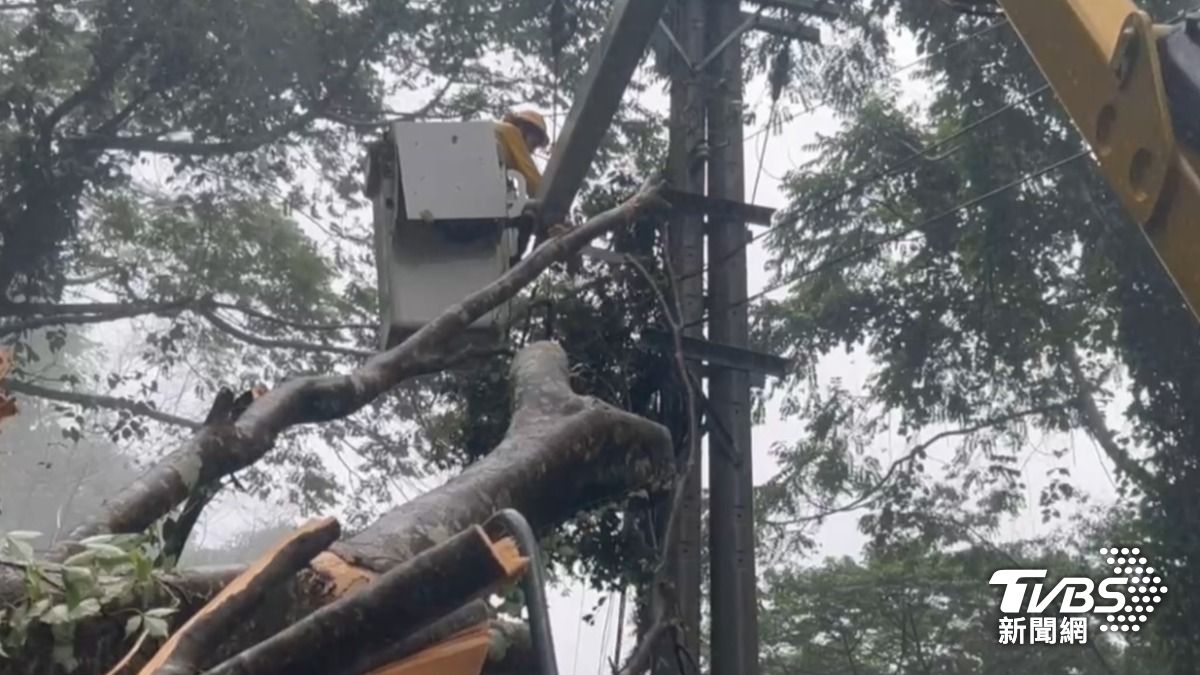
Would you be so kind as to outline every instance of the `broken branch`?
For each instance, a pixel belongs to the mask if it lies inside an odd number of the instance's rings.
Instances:
[[[542,246],[494,282],[451,307],[399,345],[377,355],[347,375],[303,377],[286,382],[256,401],[232,428],[201,430],[108,502],[105,509],[73,531],[70,538],[76,540],[96,534],[140,531],[170,511],[195,489],[257,462],[270,450],[279,434],[294,425],[332,420],[350,415],[404,380],[444,369],[450,357],[447,353],[452,338],[490,310],[508,300],[550,266],[607,231],[631,222],[640,211],[656,203],[657,185],[648,183],[631,199]]]
[[[262,599],[266,592],[293,575],[333,542],[340,535],[340,527],[334,518],[326,518],[309,523],[280,542],[228,585],[170,638],[141,671],[139,675],[192,675],[200,669],[201,662],[234,627],[235,622]]]
[[[379,648],[388,641],[407,636],[467,602],[482,596],[511,579],[523,570],[525,563],[510,540],[493,543],[479,526],[464,531],[380,577],[359,592],[331,603],[272,637],[207,671],[206,675],[291,675],[324,674],[336,668],[352,653]]]

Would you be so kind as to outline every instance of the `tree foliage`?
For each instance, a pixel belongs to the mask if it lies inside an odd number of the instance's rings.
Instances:
[[[1011,28],[934,3],[880,0],[855,4],[875,22],[893,22],[913,38],[924,59],[912,72],[925,104],[909,103],[894,79],[880,85],[844,112],[843,128],[816,141],[814,162],[788,175],[788,216],[769,241],[784,298],[764,304],[758,329],[765,340],[800,359],[809,374],[822,357],[845,350],[864,350],[876,366],[861,397],[804,377],[790,384],[787,410],[809,421],[805,438],[782,449],[784,474],[765,491],[766,509],[808,524],[842,505],[869,509],[861,526],[879,542],[941,511],[978,526],[998,526],[1006,515],[1037,506],[1049,520],[1064,514],[1058,505],[1082,499],[1088,490],[1072,477],[1067,446],[1048,449],[1054,464],[1035,505],[1025,499],[1029,478],[1022,470],[1042,438],[1059,447],[1064,431],[1089,436],[1119,475],[1123,503],[1142,508],[1135,536],[1164,559],[1189,589],[1200,551],[1189,533],[1196,514],[1182,494],[1194,494],[1195,358],[1200,332],[1134,224],[1125,218],[1087,158],[1078,155],[1083,144]],[[1154,624],[1178,672],[1193,672],[1196,617],[1191,592],[1174,599]],[[891,467],[871,458],[870,446],[887,432],[900,434],[908,451]],[[1147,10],[1164,22],[1185,9],[1185,2],[1147,2]],[[1120,404],[1128,432],[1112,427],[1101,411]],[[926,463],[931,438],[949,447],[934,466]],[[893,67],[883,49],[873,60],[882,71]]]

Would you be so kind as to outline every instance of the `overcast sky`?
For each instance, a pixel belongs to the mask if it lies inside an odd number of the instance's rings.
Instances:
[[[561,673],[568,675],[600,674],[604,656],[611,656],[617,640],[616,598],[597,614],[595,625],[581,625],[580,616],[590,611],[597,598],[594,592],[583,592],[583,582],[566,583],[552,591],[551,610]],[[761,134],[746,144],[746,193],[749,197],[758,178],[756,204],[779,208],[786,204],[777,179],[811,158],[805,149],[817,132],[833,132],[838,126],[827,109],[817,108],[814,113],[787,122],[781,134],[769,137]],[[1087,487],[1098,502],[1114,499],[1110,470],[1091,441],[1081,435],[1034,438],[1046,453],[1035,453],[1027,465],[1028,501],[1035,505],[1049,462],[1049,449],[1072,448],[1073,473],[1079,485]],[[251,529],[291,515],[284,509],[239,498],[224,498],[207,514],[197,532],[197,543],[213,546],[227,541],[240,530]],[[801,431],[796,423],[780,419],[776,402],[771,402],[767,422],[754,430],[755,483],[767,481],[776,471],[768,450],[773,444],[794,441]],[[856,528],[857,513],[848,513],[829,519],[819,532],[820,556],[857,556],[863,541]],[[831,356],[820,365],[820,378],[825,382],[836,376],[852,391],[863,387],[872,365],[863,355],[842,355]],[[1031,509],[1007,525],[1004,537],[1030,537],[1044,531],[1037,509]],[[749,248],[750,292],[757,292],[769,282],[766,270],[767,256],[758,244]],[[132,324],[104,332],[107,349],[119,359],[138,341],[127,339],[135,329]],[[190,373],[176,382],[180,393],[176,401],[181,412],[202,415],[202,402],[189,400]],[[876,446],[882,462],[902,453],[907,446],[904,438],[883,438]],[[759,81],[748,84],[744,98],[749,101],[767,101],[761,94],[766,83]],[[896,63],[907,63],[917,56],[910,41],[901,41]],[[949,460],[953,443],[931,449],[931,464]],[[1110,422],[1115,429],[1125,428],[1117,405],[1110,410]],[[665,96],[653,91],[647,102],[665,110]],[[624,646],[632,645],[631,616],[626,615]],[[769,139],[760,177],[757,170],[761,143]],[[408,492],[435,487],[436,479],[409,488]],[[905,91],[914,100],[920,100],[920,88],[909,86]],[[766,118],[766,106],[763,102],[758,119]],[[819,563],[819,557],[800,563]],[[154,180],[152,168],[146,177]]]

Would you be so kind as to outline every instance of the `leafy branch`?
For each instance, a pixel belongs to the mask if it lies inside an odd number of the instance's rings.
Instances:
[[[52,656],[55,663],[70,671],[78,665],[74,638],[77,627],[85,621],[102,615],[106,609],[128,607],[135,599],[148,606],[159,583],[156,577],[158,571],[169,569],[174,562],[162,555],[160,528],[152,528],[151,533],[132,535],[100,535],[79,541],[80,551],[59,563],[39,559],[31,542],[42,536],[36,531],[12,531],[3,536],[0,563],[23,571],[25,596],[23,601],[0,609],[0,658],[10,659],[27,646],[33,631],[49,631],[54,641]],[[163,639],[169,634],[168,618],[178,610],[174,607],[137,608],[125,624],[125,638],[141,633],[137,641],[139,645],[148,637]]]

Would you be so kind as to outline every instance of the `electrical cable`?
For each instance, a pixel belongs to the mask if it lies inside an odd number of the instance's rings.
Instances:
[[[759,154],[758,163],[755,180],[750,200],[750,204],[755,202],[758,189],[763,172],[765,160],[765,154],[769,143],[769,139],[763,139],[762,146]],[[768,118],[764,128],[769,129],[774,122],[778,98],[772,102]]]
[[[599,653],[599,663],[596,675],[603,675],[609,641],[609,632],[612,619],[613,609],[612,594],[609,593],[606,600],[607,606],[606,616],[602,632]]]
[[[1008,104],[987,114],[952,134],[929,145],[865,179],[857,180],[849,187],[798,214],[797,219],[809,215],[861,190],[877,181],[891,176],[898,170],[937,149],[981,127],[1006,112],[1051,89],[1050,83],[1046,83],[1031,92]],[[927,55],[891,72],[891,76],[917,65],[1008,24],[1009,20],[1004,18],[935,52]],[[690,279],[705,273],[713,265],[725,262],[772,232],[780,223],[776,223],[755,235],[717,260],[710,261],[698,270],[681,276],[678,281]],[[1173,24],[1181,22],[1195,11],[1200,11],[1198,6],[1196,10],[1186,10],[1167,22]],[[746,302],[752,301],[778,288],[772,288],[749,297]],[[769,126],[746,137],[748,141],[767,131]],[[825,104],[817,104],[808,107],[803,115]],[[1001,191],[1021,185],[1023,181],[1003,187]],[[707,312],[701,320],[694,321],[683,327],[693,327],[707,316]],[[940,215],[938,219],[951,215],[955,212]],[[981,198],[989,198],[995,194],[989,193]],[[974,204],[968,203],[958,208],[965,208]],[[1074,162],[1079,156],[1068,159]],[[1034,174],[1029,179],[1038,177]]]
[[[1016,188],[1088,156],[1091,150],[1084,150],[1048,165],[983,194],[961,203],[950,209],[918,223],[881,238],[876,241],[843,254],[770,285],[761,291],[729,305],[725,309],[733,309],[753,302],[769,294],[815,274],[838,266],[863,254],[868,253],[947,218],[960,213],[983,202]],[[701,324],[709,318],[711,312],[706,312],[704,316],[681,327],[688,328]]]
[[[1005,18],[987,25],[980,30],[965,36],[934,52],[922,56],[890,71],[885,74],[883,78],[890,78],[913,68],[932,59],[945,54],[961,46],[990,33],[1008,24],[1009,20]],[[811,113],[818,109],[832,105],[829,101],[819,101],[812,104],[806,105],[804,109],[795,113],[783,114],[781,121],[785,123],[789,123],[797,118]],[[752,133],[742,141],[747,142],[765,133],[768,129],[761,129]]]
[[[967,135],[997,119],[1000,115],[1028,101],[1050,89],[1050,84],[1044,84],[1036,89],[1001,107],[986,114],[958,130],[925,146],[913,153],[884,168],[853,179],[849,186],[805,209],[796,215],[797,220],[829,207],[841,199],[854,195],[878,181],[890,177],[900,170],[952,142]],[[710,261],[698,270],[679,277],[679,281],[684,281],[703,274],[714,265],[722,264],[745,249],[773,232],[784,221],[780,221],[764,229],[720,258]]]
[[[578,675],[578,663],[585,609],[586,605],[587,587],[585,580],[581,579],[580,584],[581,594],[580,598],[579,615],[577,625],[577,631],[572,664],[572,675]]]

